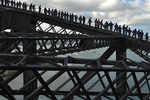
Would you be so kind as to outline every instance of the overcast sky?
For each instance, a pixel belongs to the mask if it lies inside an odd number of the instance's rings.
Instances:
[[[139,29],[143,29],[146,32],[150,32],[150,0],[21,0],[23,1],[27,1],[28,3],[32,2],[37,5],[41,5],[40,4],[44,7],[55,8],[62,10],[76,13],[80,15],[84,15],[88,17],[92,16],[93,18],[97,18],[104,19],[108,21],[113,21],[114,23],[117,22],[122,25],[122,24],[126,24],[132,27],[135,27]]]

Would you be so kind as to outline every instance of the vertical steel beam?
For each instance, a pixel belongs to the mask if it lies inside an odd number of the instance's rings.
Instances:
[[[119,94],[119,98],[120,97],[126,93],[127,89],[126,82],[122,83],[124,79],[125,81],[126,79],[126,74],[125,72],[121,79],[117,82],[117,93]],[[122,47],[116,49],[116,61],[120,62],[121,61],[125,59],[122,57],[126,57],[126,47],[125,49],[122,45]],[[121,73],[122,72],[116,72],[116,77],[119,77]],[[119,63],[118,66],[119,68],[123,68],[124,66],[123,67],[121,63]],[[118,87],[119,86],[121,87]]]

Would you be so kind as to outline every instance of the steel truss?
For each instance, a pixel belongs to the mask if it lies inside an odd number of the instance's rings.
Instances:
[[[77,23],[71,23],[53,16],[48,16],[46,15],[28,11],[23,11],[20,9],[7,9],[7,7],[1,7],[0,11],[2,14],[0,17],[0,24],[1,29],[0,36],[0,77],[0,95],[9,100],[17,100],[16,95],[24,96],[24,100],[36,100],[42,95],[51,100],[133,100],[137,99],[141,100],[145,100],[149,99],[150,87],[150,73],[149,75],[150,70],[149,65],[150,60],[149,56],[150,50],[150,46],[148,41],[138,39],[124,36],[121,36],[119,33],[101,29],[98,29]],[[95,49],[97,48],[105,48],[107,49],[99,58],[95,59],[88,59],[68,57],[60,57],[56,55],[71,53],[88,50]],[[127,54],[127,49],[130,49],[138,55],[142,57],[146,61],[138,62],[134,59],[129,58]],[[108,59],[115,53],[116,59],[114,60]],[[25,25],[18,22],[23,20],[28,21]],[[10,32],[5,32],[6,29],[10,29]],[[14,15],[12,18],[12,14]]]

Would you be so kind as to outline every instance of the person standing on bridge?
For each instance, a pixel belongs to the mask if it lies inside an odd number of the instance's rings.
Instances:
[[[41,13],[41,4],[39,7],[39,13]]]
[[[116,23],[114,27],[114,32],[118,32],[118,24]]]
[[[9,6],[9,0],[5,0],[5,6]]]
[[[64,15],[64,13],[65,12],[61,11],[61,19],[63,19]],[[69,13],[68,16],[69,18]]]
[[[99,25],[101,30],[103,27],[103,18],[100,22],[100,23]]]
[[[79,18],[79,22],[81,25],[82,21],[82,16],[80,16]]]
[[[134,29],[132,33],[133,33],[132,36],[134,38],[136,38],[137,33],[137,29]]]
[[[126,28],[125,23],[122,28],[123,32],[123,35],[125,35]]]
[[[14,0],[10,0],[12,1],[10,2],[12,7],[15,7]]]
[[[130,38],[131,35],[131,31],[132,33],[130,26],[127,30],[128,35]]]
[[[119,25],[117,30],[119,30],[117,31],[121,34],[122,29],[121,25]]]
[[[94,24],[95,22],[95,28],[98,28],[98,19],[96,17]]]
[[[59,9],[58,14],[58,16],[56,17],[60,18],[61,11]],[[50,8],[49,7],[49,9],[50,9]]]
[[[54,16],[57,17],[57,9],[54,9]]]
[[[66,16],[67,21],[69,21],[69,13],[67,11]]]
[[[4,0],[1,0],[1,5],[4,5]]]
[[[50,17],[51,14],[51,12],[50,8],[48,8],[47,13]]]
[[[149,39],[149,37],[148,33],[149,35],[148,31],[146,34],[145,32],[145,38],[148,42]]]
[[[108,25],[109,25],[107,21],[106,21],[104,25],[104,29],[107,30],[108,30]]]
[[[32,8],[35,13],[36,9],[35,11],[35,5],[33,5]]]
[[[91,26],[92,21],[92,17],[90,17],[88,21],[89,26]]]
[[[98,26],[96,27],[100,28],[100,20],[98,18],[97,21]]]
[[[32,11],[32,2],[29,6],[29,10]]]
[[[19,1],[18,6],[20,9],[22,6],[22,2]]]
[[[84,15],[83,18],[83,24],[85,24],[86,19]]]
[[[108,24],[111,31],[113,30],[113,25],[115,25],[111,22],[113,21],[110,21],[109,24]]]
[[[44,10],[44,14],[47,15],[47,8],[45,6]]]
[[[79,16],[75,15],[75,20],[76,24],[78,21],[78,17]]]

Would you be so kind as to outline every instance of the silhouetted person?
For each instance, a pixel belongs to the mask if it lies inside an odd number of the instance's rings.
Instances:
[[[145,33],[145,37],[148,42],[149,38],[148,33],[149,32]]]
[[[75,15],[75,20],[76,24],[78,21],[78,17],[79,16]]]
[[[16,6],[14,4],[14,2],[15,1],[11,0],[11,2],[10,2],[12,7]]]
[[[58,11],[58,16],[60,19],[61,12],[62,11]]]
[[[95,28],[98,28],[98,21],[96,17],[95,22]]]
[[[122,28],[120,24],[117,29],[117,30],[121,35]]]
[[[73,18],[72,20],[72,14],[70,14],[69,17],[70,18],[70,22],[72,22]]]
[[[69,13],[67,11],[66,16],[67,21],[69,21]]]
[[[25,10],[25,3],[23,1],[22,5],[22,9]]]
[[[100,28],[100,21],[101,20],[97,19],[97,27]]]
[[[125,35],[125,32],[126,28],[125,23],[122,28],[123,30],[123,35]]]
[[[5,0],[5,5],[8,6],[9,4],[9,0]]]
[[[51,11],[49,7],[47,12],[49,16],[51,15]]]
[[[16,7],[19,8],[19,2],[16,2]]]
[[[79,19],[80,25],[82,22],[82,16],[80,16]]]
[[[32,11],[32,2],[29,6],[29,10]]]
[[[39,13],[41,13],[41,9],[42,9],[40,4],[39,9]]]
[[[104,25],[104,29],[108,30],[108,25],[109,25],[107,21],[106,21]]]
[[[142,29],[141,32],[140,39],[143,39],[144,33]]]
[[[35,11],[35,5],[32,5],[32,10]]]
[[[57,16],[57,9],[54,9],[54,16]]]
[[[71,16],[72,22],[74,22],[74,16],[73,12]]]
[[[139,29],[137,32],[138,39],[140,39],[141,35],[141,31]]]
[[[116,23],[114,27],[114,32],[118,32],[118,24]]]
[[[67,21],[67,12],[64,12],[64,20]]]
[[[51,16],[54,16],[54,9],[52,9],[51,12]],[[62,13],[63,15],[63,12]]]
[[[103,27],[103,20],[101,20],[99,25],[100,25],[101,30]]]
[[[109,25],[111,32],[113,30],[113,26],[114,24],[110,21]]]
[[[4,5],[4,0],[1,0],[1,5]]]
[[[21,8],[22,4],[19,0],[18,4],[18,8]]]
[[[132,33],[133,33],[132,36],[132,37],[136,38],[137,32],[137,30],[135,28]]]
[[[61,11],[61,17],[63,20],[64,15],[63,11]],[[69,15],[68,16],[69,18]]]
[[[125,35],[127,36],[128,25],[127,27],[126,25],[125,30]]]
[[[84,15],[83,18],[83,24],[85,24],[86,19]]]
[[[44,8],[44,14],[47,15],[47,8]]]
[[[131,32],[132,32],[131,28],[129,27],[127,31],[128,33],[129,38],[131,36]]]
[[[91,16],[88,21],[89,26],[91,26],[92,20]]]

